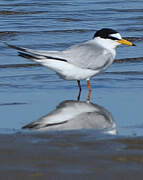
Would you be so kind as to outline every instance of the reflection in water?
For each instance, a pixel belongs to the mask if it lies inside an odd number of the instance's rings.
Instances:
[[[107,110],[100,106],[96,104],[89,102],[71,100],[67,100],[60,103],[56,108],[56,109],[46,115],[42,117],[38,120],[27,125],[21,128],[25,129],[29,129],[46,130],[73,130],[86,129],[90,129],[103,130],[109,133],[115,134],[116,132],[115,124],[113,120],[112,116]]]

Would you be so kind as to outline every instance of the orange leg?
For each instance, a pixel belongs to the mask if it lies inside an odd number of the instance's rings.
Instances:
[[[88,95],[88,100],[90,100],[91,92],[90,80],[87,80],[87,85],[89,90]]]
[[[79,93],[77,99],[79,102],[81,93],[81,88],[80,81],[78,79],[77,81],[79,89]]]

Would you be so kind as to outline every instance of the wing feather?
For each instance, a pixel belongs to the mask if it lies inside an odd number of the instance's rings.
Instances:
[[[114,58],[112,53],[108,50],[96,44],[95,44],[93,40],[91,40],[82,44],[76,45],[71,47],[65,51],[64,50],[65,56],[65,57],[68,61],[68,62],[80,67],[83,68],[96,70],[108,65],[111,64]]]
[[[67,49],[63,51],[52,51],[34,50],[7,44],[10,47],[18,50],[19,51],[20,51],[32,54],[33,55],[20,54],[24,57],[28,58],[28,57],[34,60],[37,59],[44,59],[44,61],[50,59],[68,62],[69,63],[77,66],[81,68],[96,70],[103,70],[107,68],[113,61],[114,57],[112,53],[108,50],[99,45],[93,40],[90,40],[83,43],[76,45],[74,45]]]

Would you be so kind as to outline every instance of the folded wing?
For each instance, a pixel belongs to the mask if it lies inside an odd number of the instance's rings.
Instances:
[[[92,40],[91,40],[84,43],[72,46],[69,48],[63,51],[52,51],[34,50],[7,44],[10,48],[13,48],[19,51],[19,55],[25,58],[33,60],[37,62],[39,62],[43,59],[44,61],[48,61],[48,59],[67,62],[71,64],[75,65],[81,68],[96,70],[101,69],[106,69],[112,62],[114,58],[112,54],[106,49],[105,49],[98,45]]]

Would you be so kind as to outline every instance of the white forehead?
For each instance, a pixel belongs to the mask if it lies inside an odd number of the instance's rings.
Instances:
[[[120,39],[122,39],[121,35],[118,33],[114,33],[116,34],[111,34],[110,36]]]

